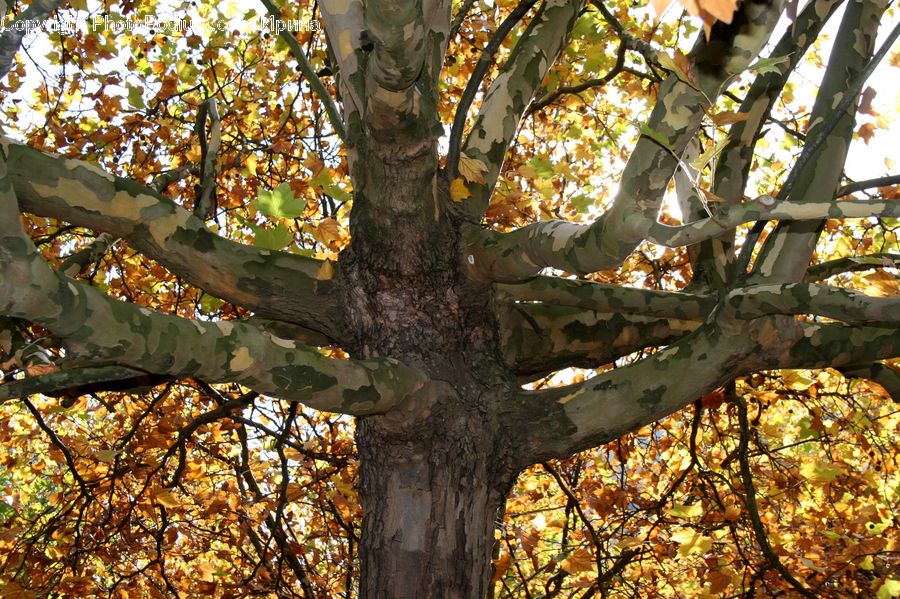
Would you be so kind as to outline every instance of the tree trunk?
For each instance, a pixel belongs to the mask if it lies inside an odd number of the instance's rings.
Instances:
[[[375,417],[359,422],[357,433],[361,464],[360,498],[364,512],[360,551],[361,571],[360,590],[362,598],[407,599],[441,598],[482,599],[487,593],[496,521],[513,477],[508,470],[491,459],[493,441],[491,431],[473,419],[458,417],[441,428],[433,427],[408,436],[387,433]]]
[[[469,280],[458,269],[458,225],[447,211],[446,183],[438,175],[435,145],[372,145],[361,150],[354,171],[354,203],[351,215],[352,241],[339,262],[348,329],[354,332],[352,354],[356,357],[393,357],[427,372],[432,381],[408,405],[387,414],[359,419],[356,427],[361,472],[359,494],[364,513],[360,551],[361,571],[360,594],[370,599],[483,598],[487,591],[497,514],[516,475],[511,442],[500,433],[499,409],[516,382],[501,358],[490,287]]]

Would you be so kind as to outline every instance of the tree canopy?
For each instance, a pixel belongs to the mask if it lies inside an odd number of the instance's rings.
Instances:
[[[900,548],[900,333],[900,175],[879,150],[894,134],[886,69],[899,67],[897,11],[885,1],[686,0],[673,6],[598,0],[350,0],[231,2],[34,0],[5,3],[0,48],[0,588],[3,597],[761,597],[899,597]]]

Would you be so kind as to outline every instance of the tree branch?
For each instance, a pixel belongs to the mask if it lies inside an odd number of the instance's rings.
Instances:
[[[19,23],[33,21],[42,21],[46,19],[63,4],[63,0],[34,0],[20,15],[0,31],[0,78],[4,77],[10,70],[14,59],[24,37],[29,28],[15,26]]]
[[[519,377],[534,378],[569,367],[594,368],[645,348],[670,344],[700,326],[699,321],[670,318],[658,318],[588,310],[576,307],[535,303],[515,305],[513,309],[501,311],[501,347],[506,361]]]
[[[581,8],[581,0],[566,0],[560,3],[544,2],[525,30],[499,74],[486,92],[481,108],[461,151],[467,158],[482,161],[488,169],[483,174],[484,183],[467,183],[471,196],[462,208],[471,215],[481,215],[487,207],[491,193],[499,175],[508,147],[512,141],[525,110],[532,101],[541,82],[555,62],[562,49]],[[466,115],[457,111],[453,130],[461,136]],[[511,14],[504,25],[512,26],[515,22]]]
[[[678,158],[699,129],[704,113],[727,79],[746,68],[768,38],[780,15],[783,0],[774,0],[772,4],[743,3],[731,25],[716,23],[708,41],[701,35],[692,53],[697,82],[689,85],[672,74],[662,85],[657,102],[646,126],[668,141],[666,148],[650,136],[641,136],[625,168],[619,190],[610,210],[590,226],[577,225],[564,221],[552,221],[529,226],[509,234],[515,241],[499,241],[496,236],[489,243],[495,247],[488,258],[477,246],[483,244],[483,236],[469,227],[463,258],[475,277],[500,280],[519,280],[533,276],[544,266],[552,266],[576,273],[587,273],[616,266],[640,243],[657,217],[665,190],[678,162]],[[482,133],[480,142],[474,130],[469,139],[476,139],[472,157],[483,159],[498,172],[505,146],[501,148],[494,141],[506,139],[496,128],[508,129],[504,118],[510,111],[490,107],[487,97],[482,111],[488,118],[494,134]],[[491,169],[485,179],[492,185],[496,178],[495,171]],[[488,199],[472,193],[478,206]],[[508,83],[501,74],[494,86]],[[517,250],[518,242],[527,244],[527,249]],[[492,160],[488,155],[489,150],[498,156]],[[508,126],[514,130],[517,120]]]
[[[803,283],[796,284],[781,284],[759,285],[736,289],[727,295],[725,304],[733,317],[744,320],[749,320],[775,314],[790,315],[810,314],[822,316],[851,324],[885,327],[896,326],[900,321],[900,298],[885,298],[873,297],[836,287]]]
[[[456,107],[456,111],[450,133],[446,166],[449,178],[456,178],[457,170],[461,147],[461,140],[468,112],[486,74],[493,61],[495,55],[510,32],[524,17],[535,4],[537,0],[524,0],[517,5],[501,23],[491,37],[487,45],[481,54]]]
[[[164,196],[131,180],[113,176],[88,163],[49,155],[4,138],[3,146],[9,156],[9,173],[22,209],[44,216],[48,216],[123,238],[134,248],[164,265],[176,274],[213,295],[272,319],[292,322],[335,338],[342,337],[337,322],[338,301],[330,281],[316,281],[316,275],[321,265],[320,261],[288,253],[263,250],[229,241],[213,233],[200,220]]]
[[[747,115],[747,119],[731,125],[725,145],[715,162],[713,192],[728,205],[740,203],[744,195],[754,155],[754,148],[789,77],[830,18],[837,10],[844,0],[813,0],[803,9],[769,54],[771,58],[783,57],[786,61],[769,72],[758,74],[741,102],[737,111]],[[693,285],[721,289],[727,287],[735,277],[734,231],[729,231],[717,237],[700,243],[693,264]],[[702,218],[706,213],[695,212],[687,215],[687,219]]]
[[[736,376],[767,369],[838,367],[900,356],[900,338],[894,325],[888,328],[803,323],[786,316],[767,317],[743,323],[722,314],[663,350],[630,365],[607,372],[576,384],[540,391],[521,392],[519,405],[511,411],[510,419],[522,425],[524,460],[532,461],[563,456],[610,441],[674,412]]]
[[[508,233],[500,233],[484,230],[471,237],[466,248],[466,262],[480,278],[503,281],[523,280],[534,276],[547,266],[580,275],[619,266],[634,248],[631,243],[610,247],[603,238],[597,238],[597,222],[604,222],[611,213],[607,213],[592,225],[558,221],[545,221]],[[772,219],[787,221],[833,218],[899,217],[900,203],[892,200],[853,200],[822,202],[776,202],[771,196],[763,195],[742,204],[721,207],[715,215],[688,224],[677,226],[665,225],[640,213],[633,213],[609,234],[615,239],[645,240],[670,248],[686,246],[715,237],[744,223]]]
[[[346,132],[343,121],[334,101],[308,60],[305,53],[297,40],[289,30],[280,31],[280,38],[287,44],[310,88],[322,104],[326,113],[327,117],[335,132],[341,140],[346,140]],[[271,0],[261,0],[268,13],[280,22],[283,18],[281,12]]]
[[[327,358],[313,348],[265,333],[242,322],[193,320],[162,314],[109,298],[93,288],[79,283],[48,267],[22,229],[11,184],[4,165],[0,163],[0,313],[40,324],[65,343],[67,362],[79,366],[119,365],[177,378],[196,377],[211,382],[236,382],[260,392],[302,402],[315,409],[358,415],[381,413],[394,407],[425,383],[421,374],[391,359],[348,361]]]
[[[838,190],[835,197],[842,197],[856,192],[878,187],[891,186],[900,184],[900,175],[891,175],[887,176],[855,182],[845,185]]]
[[[553,305],[569,306],[604,312],[612,312],[660,318],[670,318],[703,321],[716,305],[717,300],[714,296],[634,288],[603,284],[591,281],[547,276],[539,276],[522,283],[514,284],[495,284],[496,298],[501,301],[538,302]]]
[[[846,10],[835,38],[834,46],[810,116],[811,125],[801,154],[778,193],[776,200],[790,200],[798,203],[815,202],[824,197],[833,197],[839,186],[855,122],[855,106],[862,86],[890,45],[886,43],[874,58],[869,58],[873,51],[880,21],[886,6],[877,2],[851,2]],[[760,251],[749,280],[753,282],[792,282],[802,279],[824,225],[822,219],[796,223],[779,223]],[[748,262],[753,244],[745,245],[739,264],[739,269]],[[900,34],[899,24],[891,34],[891,40]],[[741,269],[737,275],[746,276]]]

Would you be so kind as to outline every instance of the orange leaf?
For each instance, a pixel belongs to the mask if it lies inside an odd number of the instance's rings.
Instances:
[[[746,112],[735,112],[727,111],[725,112],[721,112],[709,115],[711,121],[718,126],[723,126],[732,124],[738,122],[746,121],[750,117],[750,113]]]
[[[471,197],[471,195],[462,178],[457,177],[452,181],[450,188],[450,197],[455,202],[460,202],[465,199]]]

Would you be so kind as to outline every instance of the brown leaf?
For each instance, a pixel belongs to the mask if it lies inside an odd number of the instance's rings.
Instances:
[[[878,112],[873,109],[871,104],[873,99],[877,94],[876,90],[870,87],[866,87],[862,94],[858,110],[858,112],[871,115],[872,116],[878,116]]]
[[[483,175],[488,171],[487,165],[481,160],[472,158],[464,154],[460,156],[458,166],[459,172],[465,180],[473,183],[484,184],[485,180]]]
[[[340,240],[340,226],[334,218],[328,217],[321,221],[316,228],[315,236],[322,243],[327,245]]]
[[[874,136],[875,130],[875,126],[871,123],[865,123],[858,128],[857,133],[859,137],[863,139],[866,144],[868,144],[870,140]]]
[[[734,14],[737,9],[737,0],[697,0],[700,8],[711,15],[718,20],[730,24]]]
[[[58,366],[54,364],[34,364],[26,366],[25,370],[28,376],[37,376],[50,373],[56,372],[60,370]]]
[[[727,111],[708,115],[710,119],[716,126],[723,126],[745,121],[750,118],[750,113],[746,112],[740,112]]]

